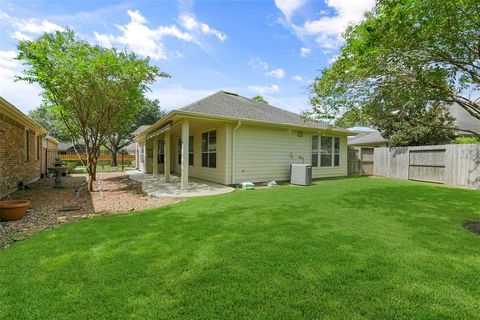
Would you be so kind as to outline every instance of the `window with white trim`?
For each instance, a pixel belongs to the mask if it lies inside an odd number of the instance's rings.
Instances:
[[[158,156],[157,158],[158,164],[164,164],[165,162],[165,140],[159,140],[158,143]]]
[[[318,136],[316,135],[312,135],[312,141],[311,139],[312,146],[312,150],[311,163],[313,167],[318,167],[318,149],[319,143]]]
[[[313,167],[338,167],[340,164],[340,137],[335,137],[321,136],[319,140],[319,136],[313,135],[312,138],[311,162]]]
[[[322,136],[320,140],[320,167],[328,167],[332,166],[332,162],[333,156],[332,158],[333,152],[333,138],[331,137],[326,137]]]
[[[216,168],[217,135],[216,130],[211,131],[202,133],[202,167]]]
[[[334,140],[334,166],[337,167],[340,165],[340,139],[339,137],[335,137]]]

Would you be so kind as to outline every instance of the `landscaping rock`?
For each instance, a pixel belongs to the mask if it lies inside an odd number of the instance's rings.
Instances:
[[[131,180],[125,173],[120,172],[98,173],[93,193],[82,189],[78,198],[76,196],[76,191],[86,180],[86,175],[70,175],[64,178],[65,189],[53,189],[54,179],[49,177],[41,179],[29,185],[30,189],[17,191],[10,195],[10,199],[26,199],[31,201],[31,206],[24,218],[16,221],[0,221],[0,248],[16,241],[22,240],[32,234],[68,222],[87,218],[92,216],[134,211],[158,207],[178,202],[181,199],[173,198],[158,198],[150,197],[142,192],[141,183]],[[98,189],[101,184],[102,192]]]

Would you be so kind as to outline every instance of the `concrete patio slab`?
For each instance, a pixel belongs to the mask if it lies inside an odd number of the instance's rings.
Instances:
[[[166,184],[164,174],[154,178],[152,174],[146,174],[140,171],[134,170],[131,171],[127,171],[127,173],[131,179],[142,183],[142,191],[153,197],[169,197],[182,198],[204,196],[223,194],[232,192],[236,189],[227,186],[218,184],[195,178],[189,178],[189,188],[185,190],[181,190],[181,182],[180,177],[171,174],[171,182]]]

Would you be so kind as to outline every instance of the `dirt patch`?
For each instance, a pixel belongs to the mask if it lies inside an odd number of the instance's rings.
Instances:
[[[10,195],[9,199],[27,199],[31,201],[31,206],[24,218],[17,221],[0,221],[0,248],[12,242],[24,239],[31,234],[65,223],[86,218],[93,216],[141,210],[159,207],[181,201],[176,198],[152,198],[141,191],[141,183],[131,180],[125,173],[117,172],[111,173],[99,173],[95,184],[93,193],[86,191],[84,186],[86,179],[86,175],[71,175],[65,178],[65,189],[53,189],[53,178],[45,178],[29,185],[29,189],[17,191]],[[77,189],[81,189],[77,197]],[[65,210],[74,208],[76,210]]]
[[[480,221],[475,221],[471,222],[468,222],[464,224],[464,227],[471,232],[475,234],[480,235]]]

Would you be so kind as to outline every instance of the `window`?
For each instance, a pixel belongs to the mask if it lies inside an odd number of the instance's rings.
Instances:
[[[193,166],[194,164],[194,136],[189,136],[189,145],[188,164],[189,166]],[[178,139],[178,164],[181,165],[181,160],[182,146],[181,139]]]
[[[159,140],[158,143],[158,160],[157,160],[159,164],[164,164],[165,162],[165,141],[163,140]]]
[[[312,156],[311,163],[313,167],[318,167],[318,136],[314,135],[312,137]]]
[[[216,144],[217,146],[216,130],[215,130],[203,133],[202,134],[202,167],[215,168],[216,168]]]
[[[41,146],[42,140],[40,136],[37,136],[36,147],[37,145],[36,150],[36,160],[40,160],[41,148]]]
[[[321,137],[320,158],[320,166],[323,167],[328,167],[332,166],[332,149],[333,145],[332,141],[332,137]]]
[[[340,138],[336,137],[334,139],[334,166],[338,167],[340,164]]]
[[[29,161],[30,159],[30,144],[29,137],[30,133],[27,129],[25,132],[25,151],[24,149],[25,155],[25,161]]]
[[[189,136],[189,165],[192,166],[194,165],[194,136]]]
[[[340,164],[340,137],[320,137],[320,142],[318,136],[313,135],[312,138],[312,158],[311,162],[313,167],[331,167],[333,166],[338,167]],[[320,143],[320,149],[319,146],[319,141]],[[320,159],[318,158],[320,154]]]

